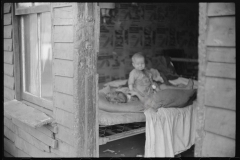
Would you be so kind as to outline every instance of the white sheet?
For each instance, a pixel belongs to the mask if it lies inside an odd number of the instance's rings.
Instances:
[[[177,78],[179,79],[171,80],[169,80],[170,83],[174,85],[183,84],[187,85],[189,80],[189,79],[181,77]],[[193,89],[197,89],[198,87],[198,81],[194,80],[192,81],[194,82]]]
[[[159,108],[157,112],[156,112],[150,108],[144,112],[146,119],[146,134],[145,153],[145,157],[174,157],[174,155],[178,154],[190,148],[194,144],[195,140],[195,131],[196,125],[195,119],[196,112],[192,105],[182,108]]]

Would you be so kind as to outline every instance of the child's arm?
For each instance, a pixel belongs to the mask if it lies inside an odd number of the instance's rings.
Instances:
[[[134,71],[132,71],[129,73],[128,86],[131,91],[133,90],[134,78]]]

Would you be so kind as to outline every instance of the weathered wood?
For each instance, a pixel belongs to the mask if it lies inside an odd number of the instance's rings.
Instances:
[[[214,63],[210,62],[207,64],[206,75],[207,76],[215,77],[230,78],[234,78],[235,80],[236,76],[236,64],[220,63]]]
[[[71,78],[65,77],[55,76],[55,91],[62,92],[60,93],[65,93],[71,95],[73,95],[73,79]]]
[[[203,152],[202,154],[206,157],[234,157],[235,155],[235,140],[231,139],[221,136],[207,132],[206,131],[206,135],[204,139],[202,151]]]
[[[11,117],[16,119],[27,125],[40,130],[45,130],[38,128],[45,124],[50,123],[53,121],[53,118],[49,117],[42,112],[39,111],[29,106],[28,106],[20,101],[14,100],[13,100],[10,102],[4,103],[4,114],[12,115],[11,116]]]
[[[70,3],[66,2],[64,3],[52,3],[52,7],[56,8],[57,7],[68,7],[73,5],[73,3]]]
[[[15,139],[17,135],[7,127],[5,125],[4,128],[4,136],[6,137],[13,142],[15,142]]]
[[[4,51],[4,63],[13,64],[13,52]]]
[[[209,131],[213,133],[225,136],[230,138],[235,139],[236,125],[236,112],[234,111],[222,109],[209,107],[206,107],[206,113],[205,126],[205,130]]]
[[[57,123],[62,124],[62,125],[71,129],[73,129],[73,120],[74,122],[73,114],[69,112],[67,112],[63,110],[56,108],[56,110],[55,119]]]
[[[207,40],[207,45],[210,46],[236,46],[236,42],[235,23],[235,17],[211,17],[213,18],[209,18],[209,26]]]
[[[33,6],[28,8],[20,8],[16,9],[16,10],[15,14],[18,15],[31,14],[35,13],[50,12],[51,8],[50,4],[46,4],[46,5]]]
[[[17,147],[16,147],[14,143],[9,140],[5,138],[4,139],[4,150],[6,151],[15,157],[31,157],[30,155],[21,150]]]
[[[232,110],[236,110],[236,80],[227,79],[223,79],[213,78],[208,77],[206,78],[205,91],[206,89],[205,96],[205,104],[211,106],[212,106],[229,109]]]
[[[21,87],[21,75],[21,70],[20,55],[20,51],[19,30],[20,26],[19,21],[19,16],[16,16],[15,13],[15,8],[13,7],[12,15],[13,19],[13,39],[14,57],[14,67],[15,75],[14,73],[15,83],[15,95],[16,93],[15,99],[20,100],[22,100],[21,93],[22,92]]]
[[[53,124],[51,125],[52,124],[48,124],[43,126],[45,127],[54,133],[58,133],[58,126]]]
[[[9,13],[11,10],[11,3],[4,3],[4,13]]]
[[[73,60],[73,43],[55,43],[54,52],[54,58],[63,59],[69,60]]]
[[[55,103],[55,107],[56,107],[69,112],[74,113],[73,102],[73,96],[67,95],[62,93],[56,92],[54,98]]]
[[[4,26],[4,38],[12,38],[12,25],[7,25],[9,26]]]
[[[46,108],[42,106],[36,105],[27,101],[23,100],[22,101],[22,102],[29,106],[30,106],[40,111],[41,112],[45,113],[47,116],[53,117],[53,111]]]
[[[73,77],[73,61],[64,60],[56,59],[53,61],[55,69],[54,70],[54,74],[57,75],[63,76],[66,77]]]
[[[7,13],[9,14],[4,14],[4,25],[11,25],[12,23],[12,18],[11,13]]]
[[[70,129],[66,127],[61,125],[60,123],[58,126],[58,132],[55,137],[57,138],[55,139],[60,139],[60,140],[65,142],[69,144],[70,145],[75,146],[76,144],[76,140],[73,133],[74,133],[73,130]]]
[[[12,39],[4,39],[4,51],[13,51],[13,45],[12,42],[13,44]]]
[[[52,152],[60,156],[65,157],[77,157],[76,148],[71,146],[72,145],[68,145],[68,144],[61,141],[57,141],[60,143],[58,143],[58,147],[55,149],[51,148],[51,152]]]
[[[54,37],[54,42],[73,42],[73,26],[55,26],[54,29],[54,33],[53,31]]]
[[[222,48],[216,47],[207,47],[208,61],[218,62],[231,63],[236,63],[236,48],[228,48],[230,47],[225,48],[221,47]]]
[[[44,152],[40,150],[34,146],[27,142],[21,138],[20,137],[16,137],[16,139],[15,143],[16,147],[20,148],[20,149],[28,154],[33,157],[57,157],[59,156],[53,153]]]
[[[4,86],[9,88],[13,90],[14,90],[14,77],[8,76],[9,75],[4,75]]]
[[[6,87],[4,87],[4,97],[10,100],[13,100],[15,98],[15,94],[14,90],[10,89]]]
[[[4,74],[8,75],[13,77],[14,76],[14,72],[13,68],[14,66],[10,64],[5,64],[4,62]]]
[[[18,127],[17,128],[17,132],[18,136],[32,145],[33,145],[37,148],[41,150],[46,152],[50,152],[50,147],[42,142],[36,138],[32,136],[26,132],[22,129]]]
[[[235,4],[233,3],[208,3],[208,16],[221,16],[225,15],[223,16],[230,15],[235,15]]]
[[[54,148],[58,147],[57,146],[57,141],[55,139],[51,138],[50,137],[35,129],[26,125],[15,119],[13,119],[13,123],[22,129],[26,132],[33,136],[44,143]]]
[[[14,157],[12,155],[5,151],[4,152],[4,157]]]
[[[54,9],[54,14],[53,25],[73,25],[73,17],[72,6],[70,6],[68,7],[54,8],[53,11]]]
[[[205,116],[204,98],[205,98],[204,94],[205,76],[205,71],[207,62],[206,57],[206,40],[207,34],[206,36],[207,26],[207,3],[200,3],[199,6],[199,31],[198,50],[199,63],[198,82],[197,102],[196,107],[197,107],[196,120],[196,126],[197,126],[196,130],[196,134],[200,135],[197,138],[196,136],[194,155],[196,157],[201,157],[202,155],[202,145],[204,137],[204,122],[203,120]]]
[[[4,126],[5,126],[9,129],[14,133],[17,133],[17,126],[13,123],[11,119],[8,119],[5,115],[4,118]]]

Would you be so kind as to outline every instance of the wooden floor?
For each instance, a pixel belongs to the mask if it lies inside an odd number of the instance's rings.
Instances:
[[[144,155],[145,139],[145,133],[129,137],[111,142],[108,143],[104,145],[101,145],[99,149],[99,157],[131,157],[142,156]],[[180,157],[194,157],[194,146],[188,150],[180,154]]]

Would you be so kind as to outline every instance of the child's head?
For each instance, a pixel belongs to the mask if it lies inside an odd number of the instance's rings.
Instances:
[[[132,58],[132,64],[134,68],[138,70],[142,70],[145,69],[145,61],[144,57],[141,53],[137,53],[133,55]]]

